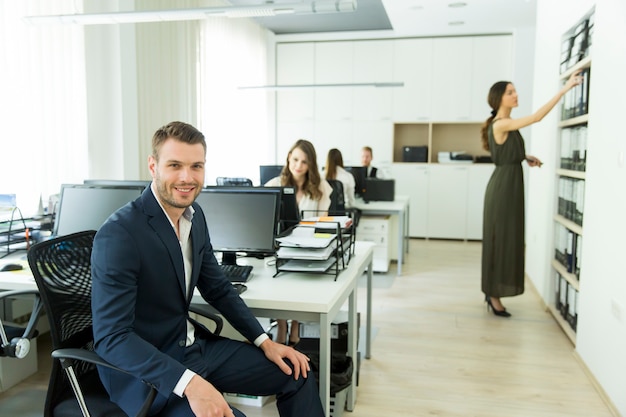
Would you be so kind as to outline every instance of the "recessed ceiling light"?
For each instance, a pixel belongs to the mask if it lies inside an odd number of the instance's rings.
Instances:
[[[456,2],[448,4],[448,7],[452,8],[456,8],[463,7],[467,5],[467,3],[463,2]]]
[[[452,21],[447,24],[450,26],[457,26],[464,25],[465,22],[463,21]]]
[[[410,10],[423,10],[424,8],[424,6],[418,5],[414,6],[412,6],[411,5]]]

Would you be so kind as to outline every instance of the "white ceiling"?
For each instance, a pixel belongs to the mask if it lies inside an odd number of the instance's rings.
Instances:
[[[342,37],[348,37],[352,34],[362,37],[369,32],[369,36],[378,38],[393,37],[404,37],[464,35],[510,33],[520,28],[535,27],[535,18],[536,0],[467,0],[463,1],[449,0],[357,0],[357,11],[350,13],[303,15],[290,15],[256,18],[258,22],[278,35],[287,35],[318,34],[332,32],[341,32]],[[229,0],[234,5],[248,5],[264,3],[264,0]],[[287,3],[294,3],[294,0],[273,0],[274,4]],[[449,7],[455,3],[465,3],[464,7]],[[450,22],[464,22],[458,25],[451,25]],[[301,0],[308,3],[314,0]]]

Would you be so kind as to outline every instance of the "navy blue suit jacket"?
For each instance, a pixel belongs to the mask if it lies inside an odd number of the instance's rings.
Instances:
[[[182,252],[176,234],[151,190],[148,186],[140,197],[120,209],[109,218],[96,234],[92,255],[92,274],[93,278],[92,299],[93,327],[96,352],[107,361],[127,371],[130,376],[105,368],[99,368],[100,377],[111,398],[129,415],[135,415],[145,398],[148,389],[142,381],[146,381],[155,386],[159,393],[153,406],[152,413],[162,408],[186,368],[182,363],[185,354],[186,324],[189,319],[188,309],[193,291],[186,292]],[[191,288],[197,287],[204,299],[222,313],[227,320],[251,342],[263,333],[263,329],[231,284],[223,275],[213,253],[204,215],[201,208],[194,203],[195,212],[192,221],[191,237],[193,252]],[[194,321],[196,332],[205,332],[207,337],[213,337],[208,329]]]

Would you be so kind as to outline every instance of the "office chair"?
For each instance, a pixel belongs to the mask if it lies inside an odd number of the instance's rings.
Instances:
[[[241,177],[216,177],[216,186],[247,186],[251,187],[254,185],[250,179]]]
[[[346,213],[344,194],[343,185],[341,181],[334,179],[327,179],[326,181],[330,184],[333,190],[330,196],[331,203],[329,209],[329,215],[345,215]]]
[[[36,244],[28,252],[28,261],[36,282],[49,321],[54,359],[44,409],[44,417],[105,417],[126,417],[125,413],[111,401],[98,376],[96,364],[125,372],[106,362],[93,351],[94,347],[91,307],[91,255],[95,231],[85,231],[63,236]],[[148,384],[151,389],[137,417],[145,417],[157,394],[156,389]],[[207,316],[216,323],[216,334],[221,330],[222,319],[218,316],[211,314]],[[209,312],[193,306],[189,310],[206,316]]]
[[[21,359],[27,356],[30,350],[30,340],[38,336],[37,323],[43,306],[38,290],[17,290],[15,291],[8,291],[0,292],[0,300],[8,300],[17,297],[28,296],[32,295],[34,299],[30,317],[26,327],[21,327],[13,325],[7,325],[0,320],[0,357],[9,357]]]

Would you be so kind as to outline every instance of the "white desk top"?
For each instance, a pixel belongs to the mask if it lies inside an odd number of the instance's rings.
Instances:
[[[379,211],[400,212],[407,209],[406,208],[409,202],[409,196],[403,195],[396,195],[394,201],[371,201],[367,203],[361,198],[357,198],[353,207],[353,208],[357,208],[363,211]]]
[[[336,281],[334,275],[297,272],[282,272],[273,278],[276,270],[274,265],[267,266],[264,261],[252,258],[240,258],[237,263],[253,265],[252,275],[246,284],[247,290],[241,294],[242,298],[251,309],[264,309],[279,310],[291,312],[328,313],[334,310],[339,300],[345,299],[347,293],[351,292],[356,285],[356,279],[367,267],[372,256],[374,245],[370,242],[356,242],[355,253],[346,269],[340,272]],[[196,290],[193,302],[201,302],[201,298]]]
[[[268,308],[295,312],[299,311],[319,313],[328,313],[346,291],[351,291],[355,283],[355,278],[363,272],[373,251],[373,244],[369,242],[356,242],[355,253],[347,268],[341,271],[335,282],[334,275],[282,272],[274,278],[275,266],[266,266],[264,261],[252,258],[243,258],[238,261],[243,264],[248,263],[254,266],[253,275],[246,284],[248,288],[241,296],[250,308]],[[0,272],[0,290],[23,290],[38,289],[26,262],[3,259],[0,265],[16,262],[24,264],[25,269],[20,271]],[[200,301],[201,297],[196,293],[193,301]]]
[[[0,267],[10,263],[14,263],[21,264],[24,268],[23,270],[15,271],[0,272],[0,290],[27,290],[38,289],[29,267],[28,262],[21,257],[13,256],[17,254],[11,254],[11,255],[1,259],[0,262]]]

